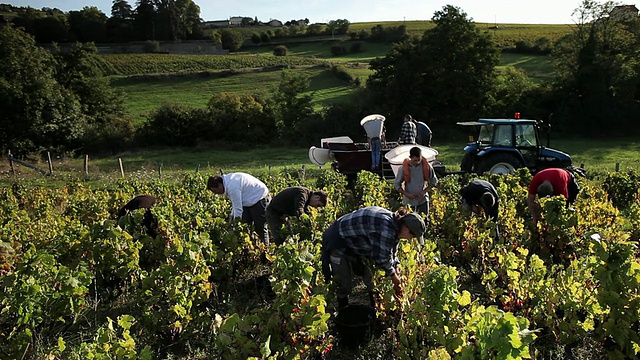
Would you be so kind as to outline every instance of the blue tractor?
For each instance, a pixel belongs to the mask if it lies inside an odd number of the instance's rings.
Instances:
[[[520,119],[516,112],[516,119],[480,119],[476,121],[457,123],[461,125],[474,127],[477,131],[475,139],[470,136],[470,142],[464,149],[465,155],[461,163],[461,170],[465,172],[505,174],[513,173],[517,168],[528,167],[533,174],[545,168],[569,168],[572,164],[572,159],[568,154],[548,147],[549,143],[548,132],[549,127],[536,120]],[[547,129],[547,146],[543,146],[540,134],[543,129]]]

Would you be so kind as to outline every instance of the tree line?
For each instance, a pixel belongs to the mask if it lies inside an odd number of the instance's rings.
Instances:
[[[69,53],[50,53],[37,46],[34,37],[10,25],[0,31],[0,60],[4,65],[0,70],[0,141],[2,148],[24,153],[43,149],[120,151],[134,146],[169,145],[191,146],[201,143],[236,145],[276,143],[307,146],[322,137],[344,134],[359,140],[363,136],[357,120],[371,113],[385,114],[390,140],[399,129],[402,116],[408,113],[429,123],[439,137],[448,137],[456,131],[455,122],[483,117],[510,117],[518,111],[525,117],[549,120],[557,130],[570,134],[591,136],[628,135],[636,133],[640,99],[640,19],[617,19],[608,15],[615,4],[584,0],[576,10],[579,18],[573,32],[555,43],[551,53],[555,66],[555,79],[537,85],[523,72],[511,67],[498,72],[499,52],[489,33],[480,31],[460,8],[448,5],[435,13],[432,19],[435,26],[418,37],[401,37],[385,57],[375,59],[369,65],[374,72],[349,102],[315,110],[308,93],[309,79],[295,71],[283,70],[280,85],[269,95],[214,94],[206,108],[191,108],[179,105],[164,106],[151,113],[142,127],[134,127],[124,111],[122,94],[113,91],[97,65],[100,59],[93,45],[77,43]],[[333,73],[345,81],[350,81],[346,72],[334,66]]]

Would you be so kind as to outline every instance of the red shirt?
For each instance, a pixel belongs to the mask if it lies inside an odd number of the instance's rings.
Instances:
[[[534,195],[537,193],[537,189],[544,181],[549,180],[553,187],[554,191],[553,195],[563,195],[567,200],[569,196],[568,193],[568,185],[571,179],[571,178],[567,170],[562,169],[558,168],[548,168],[550,169],[545,169],[539,172],[533,177],[529,187],[528,191],[530,195]]]

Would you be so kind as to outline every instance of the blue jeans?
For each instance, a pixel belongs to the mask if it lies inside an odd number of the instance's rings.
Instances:
[[[375,138],[371,140],[371,158],[372,168],[378,167],[380,166],[381,152],[381,141],[379,138]]]

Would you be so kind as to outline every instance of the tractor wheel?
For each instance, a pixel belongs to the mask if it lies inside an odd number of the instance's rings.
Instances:
[[[512,154],[504,153],[500,153],[498,154],[492,155],[482,160],[479,167],[480,173],[488,172],[492,174],[514,174],[516,169],[523,166],[519,159]]]

